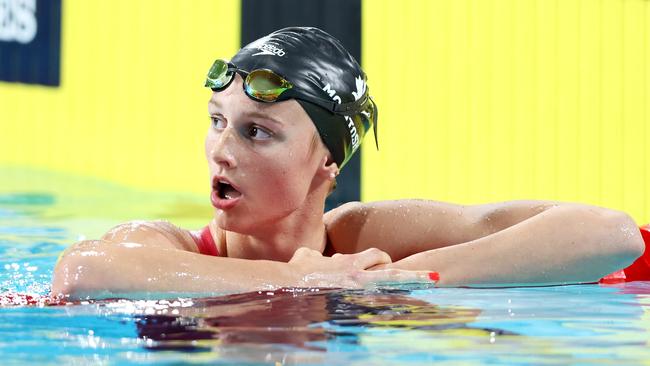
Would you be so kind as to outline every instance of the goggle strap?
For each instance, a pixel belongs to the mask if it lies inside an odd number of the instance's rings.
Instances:
[[[329,110],[337,114],[350,115],[356,114],[355,112],[366,102],[368,97],[365,97],[355,101],[346,103],[339,104],[335,102],[331,102],[332,108]]]
[[[373,132],[375,140],[376,145],[376,149],[379,150],[378,143],[377,125],[378,123],[378,108],[377,106],[372,99],[371,97],[370,99],[374,107],[373,124]]]

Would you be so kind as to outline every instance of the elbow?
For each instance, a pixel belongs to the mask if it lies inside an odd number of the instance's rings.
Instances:
[[[620,260],[621,266],[626,266],[632,263],[644,253],[645,245],[638,226],[632,218],[626,213],[620,211],[605,209],[598,213],[601,228],[604,229],[603,233],[606,254]]]
[[[645,251],[646,247],[645,243],[641,234],[641,231],[636,223],[629,215],[625,214],[625,219],[622,224],[623,225],[621,230],[624,234],[623,240],[625,249],[625,254],[629,257],[630,263],[643,255]]]

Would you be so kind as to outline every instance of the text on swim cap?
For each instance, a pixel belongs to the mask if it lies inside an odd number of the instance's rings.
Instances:
[[[359,138],[357,130],[353,120],[350,116],[345,116],[345,120],[348,122],[348,126],[350,131],[352,146],[353,144],[352,149],[355,150],[359,145]]]
[[[326,92],[333,100],[339,104],[341,104],[342,103],[341,98],[337,95],[335,90],[331,89],[331,88],[330,84],[326,84],[323,88],[322,90]]]
[[[272,44],[266,43],[258,47],[258,48],[261,52],[252,55],[252,56],[263,55],[276,55],[280,57],[284,56],[286,52],[282,49]]]
[[[353,120],[350,116],[343,116],[348,124],[351,140],[352,146],[352,151],[358,148],[360,141],[358,134],[358,132]],[[330,84],[328,83],[321,89],[324,91],[330,96],[330,98],[339,104],[343,103],[341,99],[337,94],[335,90],[331,88]]]

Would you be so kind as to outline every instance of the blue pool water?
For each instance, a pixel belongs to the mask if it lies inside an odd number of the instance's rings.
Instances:
[[[431,364],[584,365],[596,364],[637,365],[650,360],[650,282],[636,282],[615,286],[590,285],[534,288],[486,289],[385,288],[360,291],[315,289],[289,289],[198,299],[84,302],[65,306],[0,306],[0,359],[2,365],[35,364],[42,365],[129,364],[138,365],[191,363],[253,365],[301,364],[318,365],[423,365]],[[35,296],[47,294],[53,266],[60,251],[79,238],[95,237],[135,210],[128,207],[123,211],[83,210],[89,197],[71,197],[32,193],[0,193],[0,293],[27,293]],[[178,214],[193,206],[185,198],[151,205],[157,209],[145,217],[165,214],[190,227],[198,227],[206,221],[202,215]]]

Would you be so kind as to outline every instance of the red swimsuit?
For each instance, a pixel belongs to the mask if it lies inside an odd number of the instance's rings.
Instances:
[[[209,226],[205,226],[200,232],[199,236],[192,234],[193,238],[197,245],[200,254],[203,254],[213,256],[219,256],[219,253],[213,238],[210,231]]]
[[[650,281],[650,223],[640,228],[641,233],[644,240],[646,249],[643,255],[626,268],[618,271],[606,276],[600,280],[600,283],[612,283],[636,281]],[[220,256],[208,225],[201,230],[199,236],[193,235],[195,241],[201,254],[216,256]]]

